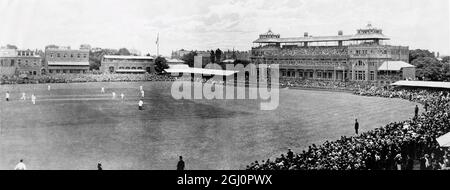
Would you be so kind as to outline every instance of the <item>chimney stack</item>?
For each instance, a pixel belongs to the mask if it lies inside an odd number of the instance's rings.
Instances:
[[[338,33],[339,36],[342,36],[343,35],[343,31],[341,30],[339,30]]]
[[[304,37],[308,37],[308,32],[304,32]]]

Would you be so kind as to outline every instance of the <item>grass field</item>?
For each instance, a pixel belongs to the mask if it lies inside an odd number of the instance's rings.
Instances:
[[[347,93],[300,90],[280,89],[280,106],[275,111],[260,111],[258,100],[174,100],[170,93],[170,82],[118,82],[116,83],[89,83],[51,84],[52,89],[47,92],[47,85],[42,84],[26,85],[0,85],[0,169],[12,169],[19,159],[23,158],[29,169],[96,169],[97,162],[101,161],[104,169],[175,169],[179,154],[183,156],[186,163],[186,169],[244,169],[246,165],[255,160],[261,160],[277,156],[291,148],[297,153],[313,143],[320,144],[326,140],[334,140],[343,135],[352,135],[354,118],[357,117],[362,131],[379,127],[391,121],[405,120],[412,116],[415,104],[404,100],[357,96]],[[26,91],[28,97],[33,91],[37,97],[37,104],[33,106],[30,100],[19,101],[21,91]],[[144,111],[137,109],[140,84],[145,88]],[[3,97],[6,91],[10,91],[12,101],[6,102]],[[107,94],[100,94],[101,85],[105,87]],[[110,95],[112,91],[116,92],[117,98],[113,100]],[[125,93],[125,100],[120,99],[120,93]]]

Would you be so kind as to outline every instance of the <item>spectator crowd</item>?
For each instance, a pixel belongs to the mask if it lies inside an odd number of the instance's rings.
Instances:
[[[0,84],[12,84],[35,83],[61,83],[84,82],[105,82],[128,81],[173,81],[176,79],[169,75],[163,75],[144,73],[146,74],[94,74],[88,73],[90,74],[56,74],[36,76],[30,76],[25,78],[17,76],[2,76],[0,79]]]
[[[362,133],[359,135],[347,137],[343,135],[340,139],[333,141],[327,141],[321,145],[312,145],[300,153],[294,154],[290,149],[286,155],[282,154],[277,158],[260,162],[256,161],[247,166],[247,170],[410,170],[418,167],[422,170],[442,170],[450,168],[449,153],[449,149],[440,147],[435,138],[450,132],[450,122],[448,114],[450,111],[450,94],[448,91],[409,89],[390,89],[381,87],[369,86],[360,87],[353,93],[363,96],[374,96],[390,98],[400,98],[419,103],[421,103],[424,107],[423,113],[405,121],[390,123],[382,127]],[[354,90],[357,86],[346,84],[349,88]],[[315,86],[321,86],[320,82],[311,84]],[[344,85],[337,83],[337,88]]]

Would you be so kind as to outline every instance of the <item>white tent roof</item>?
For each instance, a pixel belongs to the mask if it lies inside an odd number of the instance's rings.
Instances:
[[[178,63],[182,63],[180,64],[184,63],[184,61],[179,59],[168,59],[166,60],[168,64]]]
[[[450,89],[450,82],[445,82],[427,81],[408,81],[402,80],[391,84],[391,85],[396,86],[402,86],[419,87],[437,88],[446,88]]]
[[[450,132],[446,134],[441,136],[436,139],[441,147],[450,147]]]
[[[152,60],[156,58],[149,56],[132,56],[116,55],[104,55],[104,58],[113,59],[145,59]]]
[[[403,68],[408,67],[415,67],[415,66],[405,62],[401,61],[386,61],[382,63],[382,64],[378,69],[378,70],[391,71],[399,71]]]
[[[191,73],[195,74],[214,75],[219,75],[226,76],[231,75],[235,73],[237,73],[237,71],[227,70],[208,69],[201,68],[183,67],[185,68],[173,68],[165,69],[166,72],[171,73]]]
[[[189,69],[189,66],[186,64],[168,64],[170,70],[171,69]]]

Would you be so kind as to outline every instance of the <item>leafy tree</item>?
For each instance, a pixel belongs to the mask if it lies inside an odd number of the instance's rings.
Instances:
[[[411,63],[416,59],[422,57],[428,57],[435,58],[434,54],[428,50],[416,49],[414,50],[410,50],[409,53],[409,62]]]
[[[222,51],[218,48],[215,52],[215,61],[216,63],[220,63],[222,59],[221,60],[222,55]]]
[[[131,54],[128,49],[124,48],[120,48],[118,52],[118,55],[131,55]]]
[[[450,63],[444,63],[442,68],[442,72],[441,70],[443,80],[449,82],[450,80]]]
[[[16,45],[7,44],[6,47],[8,49],[18,49]]]
[[[210,61],[211,63],[215,63],[215,54],[214,50],[211,50],[210,53]]]
[[[444,63],[450,63],[450,56],[447,56],[443,57],[441,62]]]
[[[103,50],[92,52],[94,51],[90,51],[89,56],[90,71],[91,70],[97,70],[100,68],[101,64],[101,59],[102,59],[104,55],[117,55],[118,53],[118,51],[113,49],[101,49]]]
[[[429,80],[436,81],[442,80],[441,71],[442,64],[435,58],[431,57],[418,57],[411,62],[411,64],[416,66],[416,76],[425,80]]]
[[[163,69],[168,69],[169,67],[167,63],[167,61],[164,57],[158,56],[155,60],[155,71],[160,74],[161,73],[165,70]]]
[[[58,46],[53,44],[45,46],[45,49],[54,48],[58,48]]]
[[[198,54],[194,51],[192,51],[187,54],[183,55],[182,60],[190,67],[194,67],[194,57]]]

